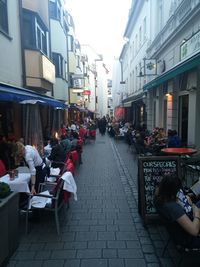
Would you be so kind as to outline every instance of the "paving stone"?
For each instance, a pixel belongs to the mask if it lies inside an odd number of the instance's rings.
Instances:
[[[77,232],[76,235],[75,240],[78,241],[86,241],[97,240],[97,234],[99,233],[95,232]]]
[[[80,267],[80,265],[81,261],[77,259],[72,260],[74,259],[70,260],[66,260],[64,266],[65,267]],[[58,265],[57,267],[59,267]]]
[[[45,245],[45,243],[32,243],[29,248],[28,250],[30,251],[34,250],[32,251],[40,250],[44,249]]]
[[[7,264],[7,267],[15,267],[17,263],[18,262],[14,260],[10,260]]]
[[[64,260],[46,260],[48,261],[44,261],[42,267],[59,267],[57,266],[62,267],[64,266]]]
[[[19,244],[18,250],[20,251],[29,250],[29,249],[31,245],[31,243],[23,243]]]
[[[101,249],[83,249],[81,250],[77,250],[77,258],[85,259],[90,258],[101,258],[102,256],[102,254]]]
[[[137,266],[142,267],[146,267],[146,263],[144,259],[125,259],[125,267],[132,267]]]
[[[109,262],[109,267],[124,267],[125,265],[124,264],[124,260],[120,259],[110,259]]]
[[[117,250],[115,249],[103,249],[103,258],[109,258],[107,259],[111,258],[109,259],[113,258],[117,258]]]
[[[87,248],[87,243],[86,241],[80,242],[82,241],[77,242],[73,241],[74,242],[65,242],[64,247],[64,249],[82,249]]]
[[[35,258],[40,260],[41,259],[49,259],[51,255],[51,251],[47,250],[49,251],[45,250],[40,250],[42,251],[37,251],[35,255]]]
[[[106,225],[93,225],[89,227],[89,231],[96,231],[94,232],[102,231],[100,232],[105,231],[106,231]]]
[[[76,250],[64,249],[66,250],[58,250],[52,251],[51,258],[54,259],[66,259],[75,258],[76,252]]]
[[[142,245],[142,249],[144,253],[154,253],[155,251],[153,245]]]
[[[106,241],[88,241],[88,248],[94,248],[92,249],[102,248],[106,248]]]
[[[81,261],[81,267],[108,267],[108,260],[104,259],[88,259],[86,260],[87,259]]]
[[[129,248],[141,248],[141,245],[139,241],[135,240],[136,241],[126,241],[126,247]]]
[[[98,240],[116,240],[115,233],[116,232],[98,232]]]
[[[131,232],[126,231],[128,232],[123,231],[125,232],[117,232],[116,235],[117,240],[125,240],[123,241],[132,240],[138,240],[138,238],[136,234],[137,233]]]
[[[119,249],[118,252],[119,258],[143,258],[143,254],[141,249]]]
[[[61,239],[63,241],[74,241],[75,239],[75,233],[74,232],[70,232],[66,233],[66,232],[62,234]]]
[[[63,249],[64,245],[64,242],[49,242],[51,243],[46,243],[44,249],[45,250],[53,250],[51,249],[55,250],[59,249]]]
[[[107,225],[106,228],[107,232],[115,232],[119,231],[119,226],[117,225]]]
[[[34,259],[35,255],[35,251],[20,251],[18,252],[14,255],[14,259],[17,260],[30,260]]]
[[[120,241],[114,240],[116,241],[107,241],[107,244],[108,248],[126,248],[126,244],[125,241]]]
[[[144,256],[145,254],[145,258],[148,263],[151,262],[155,262],[153,263],[158,262],[158,259],[155,254],[146,254],[145,252]]]
[[[42,261],[36,260],[34,261],[24,261],[16,262],[18,263],[14,266],[19,267],[26,267],[24,266],[35,267],[33,266],[39,267],[43,266],[42,263],[43,265]]]

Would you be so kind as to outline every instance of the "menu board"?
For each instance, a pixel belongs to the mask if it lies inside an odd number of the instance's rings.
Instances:
[[[180,158],[173,156],[159,156],[155,157],[139,157],[138,162],[138,206],[139,212],[143,218],[144,222],[157,214],[154,204],[154,197],[156,188],[162,179],[163,175],[171,173],[176,174],[180,177]]]

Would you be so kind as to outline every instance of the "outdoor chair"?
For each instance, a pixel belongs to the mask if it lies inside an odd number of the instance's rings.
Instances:
[[[57,234],[61,233],[60,232],[60,228],[58,214],[59,211],[63,206],[65,204],[63,187],[64,181],[60,177],[57,182],[53,183],[49,182],[45,182],[41,184],[40,185],[40,192],[44,192],[44,191],[48,190],[50,194],[48,195],[40,193],[34,195],[30,195],[29,197],[28,206],[26,212],[26,233],[28,233],[29,223],[29,215],[31,210],[34,214],[34,212],[38,212],[40,213],[46,211],[54,213],[55,220],[56,224]],[[42,207],[38,207],[37,205],[33,205],[32,201],[34,197],[37,197],[37,201],[44,200],[45,198],[46,204]]]
[[[162,225],[163,224],[164,225],[168,234],[168,237],[163,248],[161,256],[164,257],[167,249],[169,247],[170,243],[173,243],[180,256],[180,258],[178,261],[177,266],[182,266],[183,261],[186,256],[197,254],[199,258],[200,254],[200,248],[192,248],[190,247],[186,244],[180,242],[179,235],[186,235],[186,233],[182,227],[176,222],[170,222],[160,214],[159,213],[159,217]]]
[[[185,181],[186,186],[190,186],[189,187],[193,184],[199,179],[200,175],[200,156],[196,157],[193,157],[186,159],[183,160],[183,173]]]

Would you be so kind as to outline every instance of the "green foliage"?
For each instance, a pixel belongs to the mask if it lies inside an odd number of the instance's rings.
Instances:
[[[11,192],[11,190],[8,184],[3,182],[0,182],[0,198],[4,198],[8,196]]]

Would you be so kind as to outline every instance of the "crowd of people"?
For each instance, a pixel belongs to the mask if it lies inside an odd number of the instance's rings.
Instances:
[[[4,175],[11,170],[16,168],[19,166],[25,165],[29,168],[31,176],[30,189],[31,193],[35,194],[38,190],[39,184],[44,181],[45,177],[50,174],[50,168],[60,167],[59,163],[64,162],[69,170],[72,170],[74,176],[74,166],[77,161],[79,165],[83,163],[82,158],[83,144],[88,140],[95,140],[96,136],[96,122],[89,118],[85,118],[83,123],[79,124],[72,121],[68,126],[62,124],[56,133],[50,138],[44,140],[44,144],[43,151],[38,151],[36,147],[30,144],[25,144],[23,137],[18,140],[12,138],[0,137],[0,177]]]

